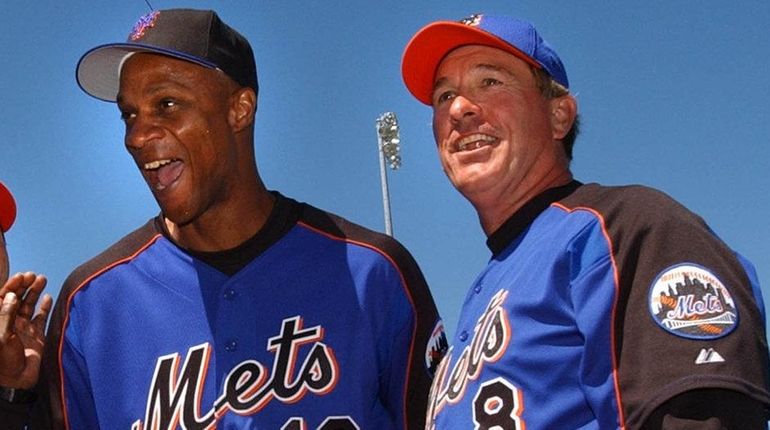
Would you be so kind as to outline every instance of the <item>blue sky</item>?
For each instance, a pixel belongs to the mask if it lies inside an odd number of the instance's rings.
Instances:
[[[154,8],[187,7],[216,9],[224,20],[242,32],[254,46],[261,86],[255,143],[260,172],[269,187],[341,215],[375,230],[384,230],[374,121],[383,111],[396,111],[401,125],[403,168],[389,175],[395,237],[409,248],[424,271],[449,332],[453,333],[464,292],[490,256],[474,210],[446,181],[434,150],[430,110],[410,97],[400,78],[400,59],[404,45],[420,26],[437,19],[458,19],[477,12],[509,14],[534,21],[543,35],[560,52],[579,102],[583,131],[576,144],[573,169],[579,181],[612,184],[643,184],[661,189],[704,217],[721,238],[756,264],[766,297],[770,298],[769,166],[770,162],[770,80],[766,75],[770,68],[770,1],[680,1],[612,2],[537,1],[413,2],[390,0],[376,2],[273,0],[188,1],[150,0]],[[0,178],[16,193],[20,217],[8,236],[12,271],[36,270],[49,276],[49,291],[56,295],[68,272],[156,214],[155,203],[122,144],[123,127],[115,106],[86,96],[75,84],[74,69],[81,54],[99,44],[124,40],[137,17],[149,11],[143,0],[118,1],[44,0],[33,2],[12,1],[4,4],[5,23],[0,30],[0,49],[3,66],[0,76]]]

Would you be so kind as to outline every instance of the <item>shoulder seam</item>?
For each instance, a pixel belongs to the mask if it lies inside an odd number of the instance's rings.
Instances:
[[[571,208],[559,202],[555,202],[551,205],[568,213],[579,211],[587,212],[596,218],[601,228],[602,234],[609,248],[609,254],[613,272],[613,278],[615,293],[612,308],[612,322],[611,327],[613,327],[617,318],[617,312],[618,300],[620,293],[620,288],[618,268],[615,258],[615,249],[603,215],[597,210],[593,208],[585,206],[576,206]],[[616,334],[614,329],[610,329],[611,345],[613,368],[613,382],[615,390],[616,402],[618,410],[618,417],[620,422],[621,428],[625,428],[626,417],[624,413],[622,397],[619,384],[618,363],[616,349]]]
[[[343,237],[337,236],[308,224],[300,219],[297,224],[307,229],[330,239],[351,244],[369,249],[379,254],[388,261],[398,274],[401,286],[409,302],[414,318],[412,325],[412,333],[408,356],[406,372],[404,377],[408,378],[412,371],[412,358],[416,352],[416,343],[418,335],[417,331],[418,325],[417,317],[419,313],[403,272],[392,256],[382,249],[372,244]],[[408,395],[404,392],[403,418],[405,427],[408,425],[408,407],[407,403]],[[405,384],[404,389],[407,390],[409,385]]]
[[[93,272],[69,292],[66,298],[66,302],[63,310],[64,314],[61,326],[61,334],[57,348],[60,384],[60,394],[62,402],[62,415],[65,429],[69,429],[69,423],[66,403],[64,373],[62,362],[63,347],[65,339],[65,334],[70,314],[71,303],[75,295],[87,284],[95,278],[117,266],[132,260],[157,241],[163,235],[156,233],[132,254],[126,257],[116,260]]]

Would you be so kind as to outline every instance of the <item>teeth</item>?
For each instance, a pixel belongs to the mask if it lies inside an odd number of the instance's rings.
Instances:
[[[158,160],[154,161],[144,164],[144,169],[147,170],[153,170],[157,169],[162,166],[166,165],[172,162],[172,160],[170,159],[164,159],[162,160]]]
[[[477,149],[486,144],[484,142],[492,142],[496,139],[491,136],[483,134],[474,134],[465,137],[461,139],[458,143],[458,149],[461,151],[469,148],[469,144],[473,144],[473,146]]]

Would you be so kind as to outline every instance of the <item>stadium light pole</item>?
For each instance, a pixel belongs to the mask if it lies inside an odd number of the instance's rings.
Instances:
[[[385,112],[376,119],[376,126],[378,138],[378,152],[379,156],[382,194],[384,211],[385,231],[389,236],[393,236],[393,232],[389,197],[389,193],[387,177],[386,162],[391,169],[396,170],[401,166],[400,146],[399,127],[396,115],[392,112]]]

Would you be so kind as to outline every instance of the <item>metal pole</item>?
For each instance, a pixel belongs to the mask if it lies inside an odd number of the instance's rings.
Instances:
[[[380,165],[381,186],[384,212],[385,231],[389,236],[393,236],[392,220],[391,215],[386,165],[386,158],[390,167],[395,170],[401,166],[399,129],[397,119],[394,112],[385,112],[376,120],[376,126],[378,138],[378,150]]]
[[[390,236],[393,236],[391,212],[389,197],[389,192],[386,167],[385,164],[385,157],[383,151],[383,143],[381,138],[379,139],[379,154],[380,166],[381,186],[384,214],[385,233]]]

